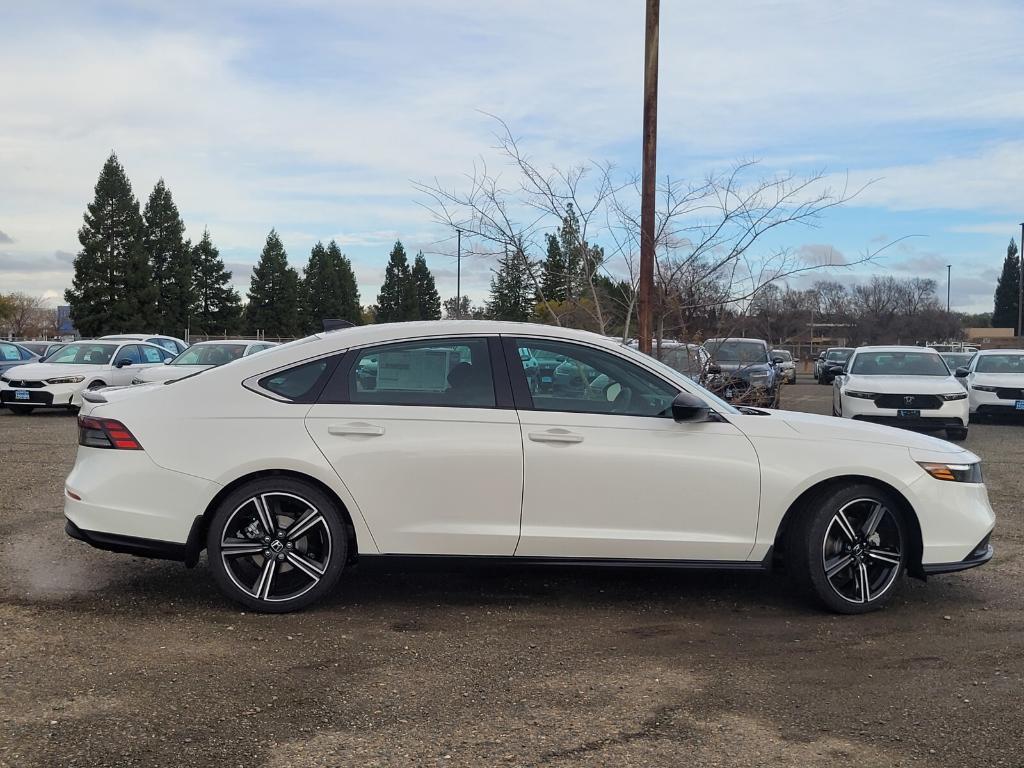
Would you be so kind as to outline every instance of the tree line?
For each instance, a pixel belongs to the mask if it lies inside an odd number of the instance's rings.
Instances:
[[[321,330],[324,318],[340,319],[354,323],[441,319],[441,301],[423,253],[416,255],[411,266],[400,240],[392,249],[377,304],[363,308],[353,266],[335,241],[314,244],[302,274],[289,264],[285,248],[276,230],[271,229],[251,276],[244,304],[207,229],[195,245],[185,237],[185,226],[169,188],[160,178],[142,209],[117,155],[112,152],[102,168],[78,235],[81,248],[75,257],[72,287],[64,293],[77,331],[85,337],[128,331],[163,333],[176,336],[258,334],[276,338],[293,337]]]

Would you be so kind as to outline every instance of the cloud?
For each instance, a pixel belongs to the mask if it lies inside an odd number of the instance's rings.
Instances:
[[[0,244],[12,244],[15,242],[14,239],[4,232],[5,231],[0,230]]]
[[[843,253],[830,244],[803,244],[797,251],[798,258],[806,264],[819,267],[835,266],[845,266],[849,263]]]

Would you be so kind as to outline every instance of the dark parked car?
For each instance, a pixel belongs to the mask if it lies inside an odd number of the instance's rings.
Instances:
[[[838,347],[833,347],[826,350],[815,363],[816,378],[819,384],[832,384],[836,375],[829,370],[837,366],[845,366],[854,352],[854,348]]]
[[[783,361],[772,357],[767,342],[759,339],[737,338],[719,338],[706,340],[704,347],[712,360],[707,369],[706,388],[731,403],[777,408],[779,404],[781,381],[779,366]]]
[[[42,361],[51,354],[65,346],[65,342],[53,341],[26,341],[18,343],[23,347],[29,350],[38,357]]]

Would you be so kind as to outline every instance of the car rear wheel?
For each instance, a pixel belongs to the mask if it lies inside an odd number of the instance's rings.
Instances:
[[[226,596],[254,610],[269,613],[282,613],[301,609],[317,601],[332,590],[340,578],[347,556],[347,540],[345,523],[336,502],[312,484],[290,478],[268,478],[243,485],[223,500],[212,518],[207,537],[208,557],[215,580]]]
[[[811,501],[794,524],[787,543],[787,555],[794,580],[804,591],[828,608],[838,613],[857,614],[877,610],[889,603],[898,591],[907,562],[908,540],[901,507],[891,495],[872,485],[855,484],[825,492]]]

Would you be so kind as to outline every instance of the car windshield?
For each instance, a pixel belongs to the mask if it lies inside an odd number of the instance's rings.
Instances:
[[[767,358],[764,346],[757,342],[724,340],[722,341],[712,341],[705,345],[708,350],[717,361],[729,363],[759,363],[766,362]]]
[[[771,354],[775,357],[780,357],[783,361],[787,362],[791,362],[793,358],[791,353],[785,350],[773,350]]]
[[[830,362],[846,362],[852,354],[853,350],[851,349],[835,349],[827,352],[826,360]]]
[[[851,374],[858,375],[902,375],[925,376],[950,376],[949,371],[940,355],[936,353],[891,351],[892,352],[878,352],[858,353],[854,359]]]
[[[183,352],[171,361],[170,365],[196,365],[219,366],[240,358],[244,355],[245,344],[201,344],[192,347]]]
[[[46,359],[46,363],[59,364],[82,364],[103,365],[108,364],[119,345],[115,344],[93,343],[74,343],[66,346],[54,353]]]
[[[975,371],[979,373],[1024,374],[1024,353],[1008,353],[1006,354],[983,355],[979,357]]]
[[[973,356],[973,353],[942,353],[942,358],[950,369],[968,365]]]

